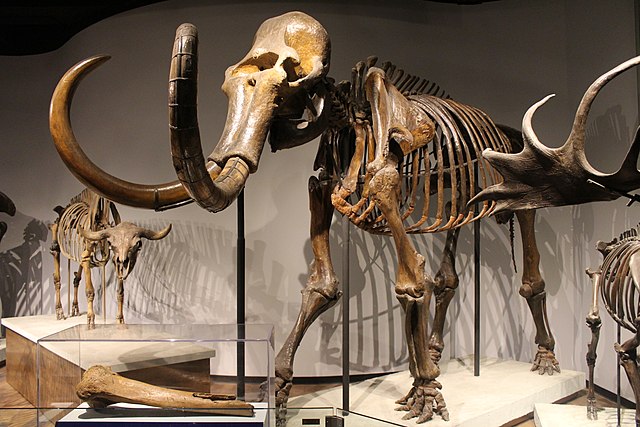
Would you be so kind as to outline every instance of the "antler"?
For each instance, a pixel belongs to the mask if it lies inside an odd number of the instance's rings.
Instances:
[[[495,169],[499,171],[505,180],[484,190],[471,200],[469,204],[489,200],[498,202],[494,213],[504,210],[511,210],[580,204],[595,201],[615,200],[622,193],[640,188],[640,173],[635,165],[640,151],[640,127],[626,157],[619,170],[612,174],[601,173],[590,165],[586,158],[584,150],[586,120],[593,101],[601,88],[619,74],[640,63],[640,56],[626,61],[598,78],[586,91],[577,109],[571,132],[565,144],[558,148],[550,148],[541,143],[533,130],[531,122],[534,112],[553,95],[549,95],[529,108],[523,119],[524,150],[515,154],[501,153],[485,150],[483,155]]]

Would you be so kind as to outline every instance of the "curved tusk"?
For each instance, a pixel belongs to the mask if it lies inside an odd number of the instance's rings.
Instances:
[[[2,212],[6,213],[10,216],[14,216],[16,212],[16,209],[14,204],[12,200],[5,194],[1,192],[0,193],[0,212]]]
[[[249,167],[245,161],[238,157],[229,158],[219,175],[215,178],[206,168],[201,142],[197,117],[197,28],[191,24],[183,24],[177,29],[173,49],[169,81],[169,117],[171,136],[171,146],[174,168],[181,183],[193,199],[202,207],[212,212],[219,212],[229,206],[237,197],[244,186],[250,172]]]
[[[89,159],[76,140],[70,121],[70,112],[73,95],[80,81],[90,72],[109,59],[107,55],[99,55],[84,60],[72,67],[61,79],[56,87],[51,100],[49,119],[50,123],[50,132],[57,150],[62,160],[77,179],[106,198],[119,203],[136,207],[159,210],[173,207],[190,202],[190,197],[178,181],[156,185],[138,184],[123,180],[109,174],[100,168]],[[220,168],[215,165],[211,164],[209,170],[216,174]]]
[[[159,231],[155,231],[148,229],[143,229],[139,232],[139,236],[145,238],[149,240],[158,240],[162,239],[167,236],[167,235],[171,230],[172,226],[170,223],[168,226],[163,229]]]
[[[110,229],[106,229],[98,231],[95,231],[87,230],[79,226],[78,230],[82,237],[88,240],[95,241],[99,241],[109,236],[110,232]]]

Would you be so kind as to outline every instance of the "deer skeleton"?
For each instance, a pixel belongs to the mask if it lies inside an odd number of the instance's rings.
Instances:
[[[520,150],[519,132],[495,125],[483,111],[446,98],[434,84],[403,72],[389,63],[376,68],[374,57],[357,64],[349,81],[336,84],[328,77],[330,42],[325,29],[314,18],[297,11],[266,20],[257,30],[252,48],[242,60],[227,69],[222,89],[229,99],[229,109],[224,129],[215,150],[207,157],[203,156],[197,118],[197,29],[191,24],[182,24],[176,32],[169,79],[169,116],[173,162],[179,180],[164,184],[144,185],[123,181],[100,169],[85,155],[74,136],[69,117],[72,94],[83,77],[109,58],[105,56],[90,57],[70,69],[60,81],[52,98],[50,118],[51,133],[60,156],[78,179],[111,200],[133,206],[162,210],[194,201],[213,213],[228,207],[241,191],[249,175],[257,170],[259,158],[268,138],[272,151],[299,146],[320,137],[320,147],[314,166],[320,175],[310,178],[311,243],[314,255],[297,322],[276,358],[276,402],[284,411],[292,384],[294,356],[306,330],[319,315],[337,303],[341,295],[330,257],[329,230],[334,208],[364,230],[393,236],[399,262],[394,290],[405,312],[405,328],[414,383],[406,397],[398,401],[409,417],[424,423],[438,413],[447,420],[448,412],[440,390],[438,361],[444,345],[442,338],[446,311],[458,284],[454,258],[460,226],[492,214],[497,204],[483,201],[478,211],[468,202],[477,196],[477,190],[501,182],[501,176],[486,163],[479,153],[489,148],[502,153]],[[551,374],[559,368],[553,352],[555,343],[547,321],[545,284],[538,269],[539,256],[533,231],[535,212],[529,209],[516,211],[523,239],[524,271],[520,293],[527,300],[536,326],[537,351],[532,370]],[[407,234],[447,231],[444,255],[439,269],[433,279],[424,270],[425,258],[415,249]],[[434,322],[430,332],[427,313],[432,296],[436,302]],[[430,195],[436,195],[435,207],[429,205]]]
[[[116,266],[118,311],[116,317],[117,323],[124,323],[123,309],[124,295],[124,281],[132,270],[141,247],[141,239],[157,240],[165,237],[171,229],[170,225],[158,232],[143,228],[129,222],[121,222],[119,213],[112,202],[99,196],[87,188],[71,200],[67,207],[57,206],[54,210],[59,215],[51,226],[52,236],[51,252],[54,258],[54,278],[56,315],[59,320],[65,318],[60,296],[61,285],[60,280],[60,255],[79,263],[79,270],[73,274],[74,296],[70,315],[79,316],[78,287],[84,273],[87,302],[87,322],[90,327],[96,323],[93,303],[95,294],[91,276],[91,268],[102,267],[107,263],[112,251],[114,265]]]
[[[634,139],[618,171],[610,174],[600,172],[591,166],[585,155],[585,131],[589,110],[599,91],[609,82],[623,72],[640,64],[640,55],[626,61],[603,74],[592,83],[586,91],[577,109],[572,129],[565,143],[558,148],[548,148],[537,138],[532,126],[533,115],[552,95],[546,97],[529,108],[523,119],[524,150],[516,154],[506,154],[485,150],[483,156],[504,176],[504,181],[480,192],[472,201],[496,202],[496,212],[506,209],[519,209],[574,205],[598,201],[614,200],[622,196],[630,197],[629,205],[638,198],[628,193],[640,187],[640,172],[636,166],[640,152],[640,126],[636,131]],[[640,324],[638,291],[640,284],[640,261],[638,254],[640,243],[637,229],[632,229],[610,242],[598,242],[597,247],[605,259],[597,270],[586,270],[593,283],[592,305],[586,319],[592,334],[586,357],[589,370],[588,415],[589,419],[597,419],[593,378],[596,360],[596,352],[601,324],[598,300],[600,295],[609,315],[622,327],[636,334],[629,340],[615,346],[632,388],[636,402],[636,425],[640,425],[640,373],[638,369],[637,348],[640,343]]]

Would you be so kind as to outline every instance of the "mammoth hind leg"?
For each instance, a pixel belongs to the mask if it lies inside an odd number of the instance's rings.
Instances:
[[[450,303],[454,296],[459,283],[459,279],[455,267],[455,259],[456,249],[460,228],[455,228],[447,231],[441,264],[439,269],[435,276],[435,286],[434,290],[435,300],[435,308],[434,321],[429,345],[431,356],[435,362],[439,362],[444,348],[443,334],[447,311]]]

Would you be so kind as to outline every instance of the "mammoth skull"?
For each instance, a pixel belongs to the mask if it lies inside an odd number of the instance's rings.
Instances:
[[[329,38],[324,28],[315,20],[302,12],[292,12],[267,20],[258,29],[249,53],[240,61],[227,69],[222,87],[229,100],[228,113],[224,129],[216,147],[206,159],[202,153],[197,115],[197,30],[192,24],[184,24],[177,28],[171,63],[169,87],[169,117],[172,155],[178,181],[155,185],[143,185],[122,180],[102,170],[88,158],[76,140],[70,121],[70,108],[73,95],[81,79],[106,60],[108,56],[96,56],[82,61],[70,69],[59,82],[52,97],[50,112],[50,131],[59,154],[72,173],[83,183],[106,198],[130,206],[163,210],[183,205],[192,201],[213,212],[223,210],[232,203],[244,187],[249,174],[255,172],[268,134],[272,131],[271,142],[275,148],[288,148],[311,140],[322,132],[322,120],[300,121],[306,111],[312,111],[311,116],[320,119],[324,103],[314,93],[328,72],[330,51]],[[289,138],[292,142],[273,142],[276,132],[281,138]],[[279,131],[272,132],[276,124]]]
[[[150,240],[159,240],[165,237],[171,231],[171,224],[159,231],[154,231],[141,227],[129,222],[122,222],[115,226],[98,231],[91,231],[79,228],[80,233],[85,239],[97,242],[106,239],[113,253],[113,261],[116,267],[117,276],[119,280],[125,280],[134,268],[142,243],[143,238]]]

